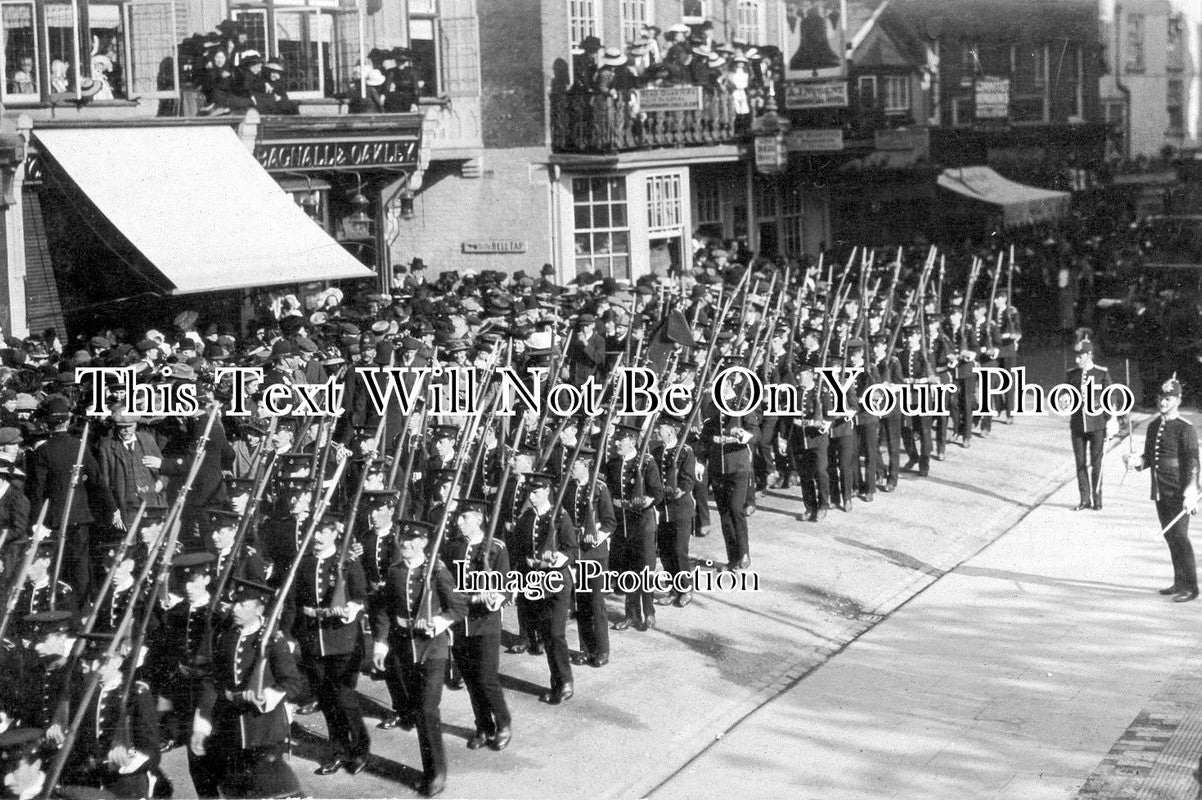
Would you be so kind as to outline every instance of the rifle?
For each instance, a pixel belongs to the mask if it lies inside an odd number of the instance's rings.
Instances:
[[[507,487],[512,471],[511,459],[504,456],[504,450],[510,447],[502,436],[498,441],[498,448],[502,450],[503,465],[497,493],[488,521],[488,526],[483,545],[483,550],[486,570],[489,564],[492,545],[499,521]],[[525,430],[525,415],[521,416],[515,429],[515,441],[520,442]],[[619,364],[623,357],[619,355]]]
[[[990,294],[989,303],[987,307],[987,323],[991,326],[994,322],[995,311],[994,308],[994,303],[1003,263],[1003,254],[999,252],[997,258],[997,262],[993,276]]]
[[[80,442],[76,457],[72,467],[70,483],[66,496],[59,525],[59,538],[53,573],[51,577],[50,610],[55,610],[57,602],[57,588],[63,562],[67,535],[75,493],[81,477],[83,461],[85,456],[91,420],[87,419],[80,437]]]
[[[299,545],[289,570],[277,592],[268,616],[264,622],[258,648],[257,659],[250,683],[256,696],[262,697],[264,693],[268,655],[268,650],[298,572],[300,563],[311,546],[317,528],[330,504],[337,489],[348,459],[340,454],[334,474],[329,486],[323,494],[310,519],[306,532]]]
[[[357,483],[356,489],[344,519],[344,531],[338,554],[335,586],[332,593],[331,608],[344,608],[347,603],[345,566],[353,536],[354,526],[369,470],[369,460],[365,458],[362,472]],[[380,448],[386,425],[386,416],[382,414],[372,441],[376,449]]]
[[[397,485],[395,481],[397,468],[399,464],[402,449],[407,443],[408,447],[405,471],[401,478],[396,510],[395,519],[399,520],[403,518],[410,491],[412,473],[418,450],[424,443],[423,439],[429,416],[428,411],[428,404],[423,403],[417,431],[412,431],[408,423],[398,443],[398,449],[393,463],[388,485],[390,489]]]
[[[468,444],[474,436],[480,421],[480,414],[473,415],[464,433],[461,445],[458,449],[448,502],[444,506],[433,537],[425,569],[421,602],[420,606],[425,608],[425,617],[427,624],[432,621],[432,606],[431,599],[435,566],[439,560],[439,554],[446,527],[449,521],[451,505],[450,499],[455,497],[469,449]],[[487,396],[486,407],[493,408],[500,395],[500,390],[493,389]]]
[[[1121,487],[1131,469],[1130,460],[1134,454],[1133,445],[1133,428],[1131,420],[1130,412],[1126,415],[1127,433],[1127,456],[1124,460],[1124,473],[1120,481],[1119,485]],[[1125,372],[1125,384],[1130,388],[1129,358],[1124,358]]]
[[[2,641],[16,607],[27,574],[35,558],[38,545],[45,535],[39,536],[37,532],[45,530],[44,524],[48,511],[49,499],[43,501],[38,518],[32,530],[31,541],[23,557],[21,566],[17,571],[13,581],[8,590],[3,610],[3,616],[0,616],[0,641]],[[57,587],[56,583],[52,588],[52,595]]]

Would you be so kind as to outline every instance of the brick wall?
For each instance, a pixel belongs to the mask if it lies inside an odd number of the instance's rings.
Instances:
[[[483,140],[487,148],[531,147],[544,144],[546,140],[545,91],[542,70],[542,48],[540,21],[540,0],[496,0],[478,3],[483,119]]]
[[[439,270],[488,269],[510,272],[521,268],[533,276],[545,262],[551,261],[549,193],[546,167],[533,163],[547,154],[544,148],[488,150],[483,162],[483,175],[478,178],[461,178],[457,164],[436,161],[425,174],[422,190],[415,196],[414,219],[401,222],[399,235],[391,247],[393,264],[408,264],[416,255],[429,264],[435,278]],[[528,250],[522,254],[481,255],[463,254],[462,243],[468,240],[526,241]]]

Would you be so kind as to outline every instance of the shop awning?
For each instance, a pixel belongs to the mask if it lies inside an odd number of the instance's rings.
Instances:
[[[169,127],[34,129],[37,142],[111,223],[171,283],[173,295],[326,280],[365,278],[374,275],[306,215],[245,148],[232,128],[223,126],[173,126]]]
[[[1069,208],[1070,196],[1067,192],[1048,190],[1029,186],[1006,179],[990,168],[983,166],[945,169],[937,179],[938,185],[964,196],[1000,207],[1005,228],[1026,225],[1057,218],[1066,214]]]

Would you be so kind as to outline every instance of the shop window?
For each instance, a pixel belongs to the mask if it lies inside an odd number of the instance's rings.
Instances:
[[[908,75],[896,76],[891,75],[882,77],[882,94],[885,111],[894,113],[901,112],[907,112],[911,111],[910,80]]]
[[[1168,120],[1168,135],[1180,135],[1184,129],[1184,85],[1182,80],[1178,78],[1172,78],[1167,81],[1166,107]]]
[[[572,180],[573,194],[575,263],[577,270],[599,271],[605,276],[617,278],[631,278],[630,251],[630,234],[627,209],[625,177],[602,177],[598,178],[576,178]]]
[[[1126,15],[1126,34],[1125,38],[1126,46],[1125,70],[1129,73],[1143,73],[1146,67],[1145,54],[1145,18],[1143,14],[1132,13]]]
[[[709,2],[706,0],[682,0],[681,6],[682,22],[689,25],[698,25],[703,23],[709,19]]]
[[[35,25],[35,11],[33,2],[5,2],[0,5],[0,26],[2,30],[4,52],[3,77],[4,101],[12,104],[23,103],[37,103],[40,99],[38,67],[38,47]]]
[[[1181,14],[1170,15],[1168,20],[1167,43],[1167,53],[1166,70],[1173,72],[1181,72],[1184,68],[1183,38],[1184,22]]]
[[[599,21],[597,11],[597,0],[567,0],[569,8],[569,36],[573,44],[580,44],[586,37],[593,36],[601,38]]]
[[[668,228],[679,228],[683,223],[683,217],[680,175],[653,176],[647,179],[647,199],[648,227],[654,231]]]
[[[621,17],[623,41],[627,43],[631,43],[639,39],[643,33],[643,27],[654,20],[654,15],[652,7],[652,0],[621,0]]]
[[[78,58],[80,50],[77,37],[77,26],[73,16],[72,6],[68,4],[53,3],[45,5],[45,34],[50,76],[50,94],[61,94],[75,91],[79,77],[82,73]]]
[[[695,193],[694,218],[697,226],[710,226],[717,225],[720,229],[722,221],[722,199],[721,184],[716,181],[708,181],[700,182],[694,181]]]
[[[765,42],[764,31],[765,26],[764,17],[764,4],[762,0],[739,0],[737,6],[736,40],[750,44],[761,44]]]

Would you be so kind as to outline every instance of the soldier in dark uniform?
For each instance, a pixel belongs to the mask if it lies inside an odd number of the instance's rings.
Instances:
[[[752,499],[753,466],[750,447],[759,434],[759,414],[754,411],[743,417],[736,418],[723,413],[707,401],[707,406],[702,409],[702,428],[697,455],[705,459],[726,546],[729,570],[746,569],[751,565],[747,525],[747,511]],[[742,388],[737,378],[734,382],[725,380],[721,389],[724,398],[733,405],[738,403],[738,396]]]
[[[53,566],[58,550],[57,542],[49,538],[43,538],[36,543],[36,553],[25,576],[25,582],[18,595],[15,612],[22,615],[52,610],[66,610],[74,614],[78,613],[79,605],[77,596],[70,585],[60,579],[52,594],[51,587]]]
[[[993,366],[999,352],[999,336],[996,325],[987,318],[987,303],[983,300],[976,300],[972,306],[973,319],[967,326],[966,334],[967,348],[974,353],[977,366]],[[993,407],[991,397],[985,397],[986,406],[977,409],[978,415],[976,422],[982,436],[986,436],[991,432]]]
[[[121,701],[125,683],[125,670],[136,669],[136,663],[126,664],[128,643],[119,644],[112,654],[106,656],[113,641],[112,634],[92,633],[83,635],[87,640],[82,659],[92,673],[99,672],[99,682],[88,702],[63,774],[70,783],[102,787],[117,797],[132,800],[150,797],[161,777],[158,771],[160,752],[158,716],[153,695],[146,683],[135,681],[123,708]],[[83,678],[73,681],[72,716],[83,699],[83,690],[89,681]]]
[[[944,332],[941,315],[933,313],[926,316],[928,352],[934,372],[934,383],[942,385],[954,384],[955,354],[953,344]],[[945,458],[946,446],[951,434],[949,429],[953,427],[950,411],[955,408],[960,398],[952,396],[948,402],[949,415],[940,415],[932,420],[932,431],[934,439],[933,459],[941,461]]]
[[[397,551],[393,525],[398,497],[398,492],[383,489],[365,490],[361,502],[365,512],[365,527],[359,539],[364,551],[361,562],[369,590],[367,607],[369,615],[374,615],[379,598],[378,593],[382,588]],[[387,668],[383,670],[372,670],[371,678],[384,680],[390,697],[391,707],[384,715],[377,727],[387,730],[402,726],[407,730],[412,728],[413,722],[400,716],[406,707],[404,687],[395,668]],[[389,660],[395,658],[395,653],[390,653]]]
[[[291,634],[299,646],[300,662],[326,721],[333,754],[315,770],[317,775],[330,775],[345,767],[353,775],[366,769],[370,754],[370,739],[362,718],[356,687],[363,654],[359,619],[367,600],[366,578],[359,561],[349,558],[340,565],[338,541],[343,522],[328,512],[315,529],[311,550],[302,556],[281,628]],[[342,582],[345,599],[335,598],[336,588]]]
[[[48,778],[42,756],[42,731],[32,727],[9,728],[0,733],[0,796],[16,798],[16,800],[32,800],[44,796]],[[108,800],[116,796],[103,789],[61,783],[51,789],[48,795],[51,799],[90,800]]]
[[[599,384],[604,380],[606,365],[606,346],[604,337],[596,331],[596,317],[588,313],[581,313],[576,320],[576,330],[567,348],[566,359],[568,370],[568,379],[572,385],[581,386],[591,377]]]
[[[100,563],[113,573],[113,577],[108,592],[100,601],[93,630],[99,633],[115,634],[126,611],[137,595],[137,605],[141,608],[145,603],[146,591],[133,591],[135,571],[144,564],[147,556],[146,546],[140,542],[135,542],[117,559],[124,541],[120,531],[112,531],[109,538],[98,543],[97,553]],[[135,620],[141,613],[135,610]]]
[[[1080,502],[1075,510],[1091,509],[1102,510],[1102,489],[1101,470],[1109,417],[1105,414],[1087,414],[1087,403],[1082,403],[1082,407],[1070,416],[1070,431],[1075,460]],[[1098,409],[1101,393],[1112,384],[1109,370],[1093,363],[1093,345],[1088,339],[1077,343],[1074,349],[1076,367],[1068,371],[1066,383],[1081,389],[1083,398],[1087,395],[1094,397],[1092,406]]]
[[[499,530],[503,531],[507,544],[511,543],[516,524],[528,504],[529,476],[533,471],[533,466],[537,453],[532,447],[520,446],[513,455],[511,470],[507,485],[501,489],[502,495],[500,506]],[[517,608],[519,640],[508,649],[510,653],[528,652],[532,655],[542,655],[544,645],[538,638],[535,622],[530,605],[519,597]]]
[[[154,690],[164,699],[167,713],[163,720],[165,749],[169,749],[177,742],[185,741],[205,691],[204,672],[213,654],[214,627],[209,615],[212,598],[210,593],[213,577],[214,556],[206,551],[179,555],[172,560],[168,585],[168,607],[161,613],[161,624],[155,636],[150,639],[146,674]],[[200,754],[189,748],[188,755],[189,770],[198,798],[215,798],[219,796],[218,769],[212,754]]]
[[[829,431],[831,427],[830,414],[831,396],[819,383],[812,365],[806,364],[798,372],[798,416],[794,417],[788,433],[787,447],[799,477],[809,521],[816,522],[826,517],[829,508],[830,488],[828,466]]]
[[[373,621],[373,661],[376,669],[385,670],[389,653],[397,655],[391,663],[406,690],[407,710],[417,726],[424,780],[419,790],[426,796],[433,796],[445,789],[446,765],[439,710],[448,646],[448,629],[467,614],[466,596],[456,593],[452,574],[436,559],[432,568],[430,586],[425,585],[427,549],[431,527],[414,519],[400,522],[399,559],[390,569],[380,593]]]
[[[545,590],[542,599],[529,600],[538,635],[545,645],[550,676],[550,690],[539,696],[543,702],[558,704],[571,698],[574,692],[569,649],[566,637],[566,625],[572,606],[573,589],[571,567],[579,552],[576,532],[567,514],[552,508],[551,493],[553,479],[545,473],[535,473],[530,476],[529,505],[517,522],[510,549],[512,562],[519,571],[529,573],[536,571],[543,573]],[[557,573],[561,582],[558,589],[545,581],[549,573]]]
[[[905,348],[899,352],[898,360],[901,367],[901,381],[905,395],[899,397],[899,403],[909,408],[906,418],[904,442],[909,460],[906,466],[908,470],[917,462],[919,477],[925,477],[929,475],[932,446],[932,417],[928,414],[917,413],[922,407],[923,399],[929,385],[934,382],[934,373],[929,356],[923,347],[921,331],[917,325],[907,325],[903,330]],[[903,402],[901,397],[908,397],[910,402]]]
[[[499,591],[469,592],[470,603],[466,617],[452,626],[453,657],[460,670],[472,705],[476,731],[466,745],[473,750],[488,746],[497,751],[505,749],[512,737],[511,718],[498,675],[502,616],[501,607],[506,595]],[[458,583],[460,575],[494,572],[504,576],[509,572],[508,550],[501,540],[494,538],[488,551],[484,546],[486,535],[483,524],[488,512],[483,502],[461,498],[456,507],[457,537],[448,541],[444,549],[445,559]]]
[[[41,405],[45,421],[54,433],[29,454],[26,491],[35,514],[40,512],[43,501],[49,500],[49,509],[45,519],[45,525],[56,532],[61,529],[75,461],[80,449],[80,437],[69,432],[70,406],[66,398],[60,395],[51,395]],[[69,584],[80,599],[88,599],[92,587],[90,531],[95,520],[91,509],[99,510],[102,523],[122,526],[120,515],[103,480],[99,465],[91,450],[86,449],[82,463],[80,480],[73,494],[66,527],[67,538],[61,578]]]
[[[877,476],[879,469],[879,419],[863,407],[863,398],[867,388],[877,382],[874,368],[866,362],[864,340],[852,339],[847,343],[848,363],[851,368],[860,370],[853,382],[851,391],[856,411],[854,420],[857,454],[855,461],[855,481],[862,499],[866,502],[873,502],[877,484]],[[862,457],[863,467],[859,466]]]
[[[883,492],[892,492],[897,486],[900,462],[902,415],[899,403],[892,410],[879,418],[879,434],[888,455],[888,462],[880,464],[881,470],[878,480],[883,477],[886,481],[880,487]],[[901,368],[897,357],[886,352],[888,348],[888,337],[879,335],[873,337],[870,342],[872,349],[872,368],[879,384],[884,387],[896,386],[901,383]]]
[[[10,717],[47,733],[48,739],[61,743],[64,730],[69,720],[69,707],[65,702],[71,676],[66,665],[76,641],[74,632],[77,620],[73,613],[63,610],[25,614],[23,621],[24,634],[13,657],[5,660],[14,667],[8,674],[15,676],[9,685],[15,690],[3,709]]]
[[[211,749],[217,782],[224,797],[247,798],[300,796],[301,790],[295,775],[284,760],[289,738],[289,726],[284,701],[296,697],[301,682],[295,660],[281,631],[265,631],[264,614],[275,593],[271,587],[238,580],[232,612],[233,625],[218,638],[214,648],[214,660],[195,719],[189,747],[193,755],[206,756]],[[260,667],[263,684],[257,685]],[[260,664],[260,650],[265,658]]]
[[[645,458],[640,465],[638,454],[639,428],[619,424],[614,431],[614,455],[605,464],[604,478],[609,487],[617,520],[617,527],[611,539],[610,563],[614,570],[638,573],[645,568],[654,569],[656,557],[656,523],[654,506],[662,500],[662,478],[654,461]],[[615,625],[615,630],[624,630],[632,626],[641,631],[653,626],[655,616],[653,595],[638,588],[627,594],[625,601],[625,617]],[[747,466],[750,473],[750,457],[748,453]]]
[[[1138,470],[1151,468],[1151,498],[1155,503],[1159,520],[1169,549],[1174,571],[1174,585],[1159,591],[1163,595],[1171,595],[1174,602],[1187,602],[1196,599],[1199,593],[1194,552],[1188,537],[1189,516],[1197,509],[1199,494],[1199,454],[1197,434],[1192,425],[1180,416],[1181,384],[1174,378],[1162,384],[1158,407],[1159,415],[1149,423],[1142,456],[1124,457],[1129,465]]]
[[[834,392],[823,379],[820,384],[831,397],[829,416],[831,422],[828,465],[832,498],[838,497],[837,506],[846,513],[851,511],[855,493],[856,461],[857,457],[855,423],[855,410],[850,404],[843,414],[839,414],[836,409]],[[828,366],[836,370],[837,380],[844,381],[843,369],[846,357],[832,355],[828,360]]]
[[[953,375],[957,390],[953,399],[951,411],[951,422],[954,435],[959,437],[961,447],[967,448],[971,447],[973,414],[975,410],[977,376],[975,371],[976,355],[968,345],[968,328],[963,319],[963,311],[960,306],[953,304],[948,307],[946,332],[948,339],[952,342],[955,361]]]
[[[268,579],[267,563],[252,544],[244,540],[240,552],[234,553],[234,546],[241,515],[237,512],[220,508],[210,508],[209,515],[210,542],[215,555],[214,576],[221,576],[227,568],[231,570],[230,576],[259,583],[266,583]],[[227,584],[227,594],[232,592],[232,585]],[[227,602],[228,596],[221,600]],[[232,559],[233,566],[229,567]]]
[[[1011,304],[1008,292],[1003,289],[997,292],[994,299],[997,331],[1000,337],[997,361],[996,365],[1000,368],[1012,371],[1017,365],[1017,355],[1018,347],[1023,335],[1020,312]],[[1013,392],[1006,392],[1003,410],[1009,423],[1013,421],[1015,397]]]
[[[663,482],[663,500],[657,511],[661,516],[657,533],[658,551],[664,570],[674,577],[674,584],[688,587],[679,592],[674,589],[666,596],[655,601],[659,605],[673,604],[682,608],[691,602],[692,588],[687,579],[690,567],[688,552],[695,514],[693,487],[696,480],[696,458],[691,448],[686,444],[680,447],[679,459],[676,453],[686,420],[662,414],[656,419],[656,433],[660,443],[652,449],[652,458],[658,466]]]
[[[297,549],[306,529],[312,510],[312,481],[308,478],[281,478],[277,495],[277,505],[264,528],[264,550],[270,566],[271,583],[276,584],[284,579],[290,566],[297,554]]]
[[[586,443],[571,468],[571,474],[564,501],[564,508],[576,529],[580,548],[580,561],[596,561],[598,570],[603,572],[609,569],[610,540],[617,526],[613,505],[608,486],[600,477],[593,483],[591,507],[589,497],[591,471],[597,460],[597,451]],[[574,664],[601,667],[608,663],[610,651],[608,627],[605,609],[605,597],[600,576],[588,576],[577,588],[575,595],[576,620],[580,642],[580,654],[572,659]]]

